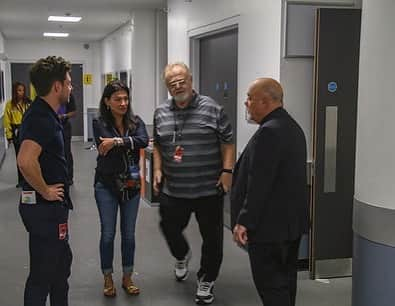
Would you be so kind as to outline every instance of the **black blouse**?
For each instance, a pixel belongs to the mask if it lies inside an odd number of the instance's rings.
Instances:
[[[97,159],[97,164],[95,176],[95,182],[99,181],[100,182],[105,183],[105,177],[114,176],[128,171],[128,166],[133,165],[139,165],[139,150],[143,148],[147,147],[149,139],[145,124],[140,117],[136,116],[136,127],[134,131],[127,130],[124,136],[119,135],[115,127],[111,125],[109,125],[100,118],[93,120],[93,131],[96,144],[97,147],[101,144],[100,137],[106,138],[121,137],[123,140],[123,145],[118,147],[113,147],[105,156],[98,154]]]

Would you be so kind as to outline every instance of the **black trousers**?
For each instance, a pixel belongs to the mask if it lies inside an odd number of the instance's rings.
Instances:
[[[71,125],[69,122],[65,124],[64,123],[63,128],[64,144],[65,156],[67,165],[68,173],[68,180],[71,181],[73,180],[73,158],[71,150],[71,142],[72,134]]]
[[[201,253],[200,268],[197,274],[198,278],[204,278],[205,281],[214,281],[218,276],[223,256],[223,196],[212,196],[193,199],[189,199],[177,198],[162,194],[160,198],[160,218],[161,216],[160,226],[172,254],[178,260],[184,259],[190,248],[183,232],[187,225],[193,212],[197,221],[203,242],[201,248]]]
[[[297,285],[297,264],[300,239],[293,241],[288,241],[276,243],[250,243],[248,246],[248,251],[254,282],[264,306],[295,306],[295,302]]]
[[[68,241],[68,233],[65,225],[68,219],[68,208],[60,204],[37,204],[33,205],[25,204],[20,204],[19,210],[24,224],[29,234],[30,271],[26,282],[24,296],[24,306],[45,306],[48,295],[50,296],[50,306],[68,306],[68,292],[69,286],[67,280],[71,273],[72,253]]]

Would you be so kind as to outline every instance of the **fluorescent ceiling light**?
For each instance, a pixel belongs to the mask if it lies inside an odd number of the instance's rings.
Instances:
[[[69,35],[69,33],[54,33],[47,32],[43,33],[43,36],[48,37],[68,37]]]
[[[69,16],[49,16],[48,19],[48,21],[52,21],[67,22],[79,22],[82,18],[83,17]]]

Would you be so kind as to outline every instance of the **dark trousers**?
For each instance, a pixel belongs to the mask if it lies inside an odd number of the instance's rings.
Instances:
[[[68,180],[71,181],[73,180],[73,158],[71,150],[71,142],[72,134],[71,125],[68,121],[68,123],[64,124],[63,128],[64,144],[65,156],[67,165],[68,173]]]
[[[204,281],[213,281],[217,278],[222,261],[223,255],[223,196],[213,196],[194,199],[185,199],[172,197],[162,194],[160,198],[160,218],[161,216],[160,226],[172,254],[178,260],[184,259],[190,248],[183,232],[188,224],[190,217],[193,211],[198,224],[201,235],[203,241],[201,249],[201,253],[200,268],[198,272],[198,278],[204,277]]]
[[[249,243],[248,250],[253,277],[255,285],[260,296],[264,306],[294,306],[295,302],[297,285],[297,262],[300,239],[293,241],[288,241],[276,243]]]
[[[71,273],[72,253],[68,241],[68,235],[63,224],[67,224],[68,214],[68,208],[60,204],[20,204],[19,210],[24,224],[29,234],[30,271],[26,282],[24,296],[24,306],[45,306],[48,295],[50,296],[50,302],[51,306],[68,306],[68,292],[69,286],[67,280]]]

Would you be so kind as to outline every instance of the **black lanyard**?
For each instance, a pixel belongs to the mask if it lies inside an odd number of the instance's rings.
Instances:
[[[176,111],[173,111],[174,126],[173,137],[172,142],[175,143],[177,139],[182,139],[182,135],[185,124],[190,115],[190,112],[186,113],[186,114],[184,113],[182,117],[182,125],[180,126],[178,125],[176,117]],[[183,110],[182,110],[183,112],[185,111]]]

